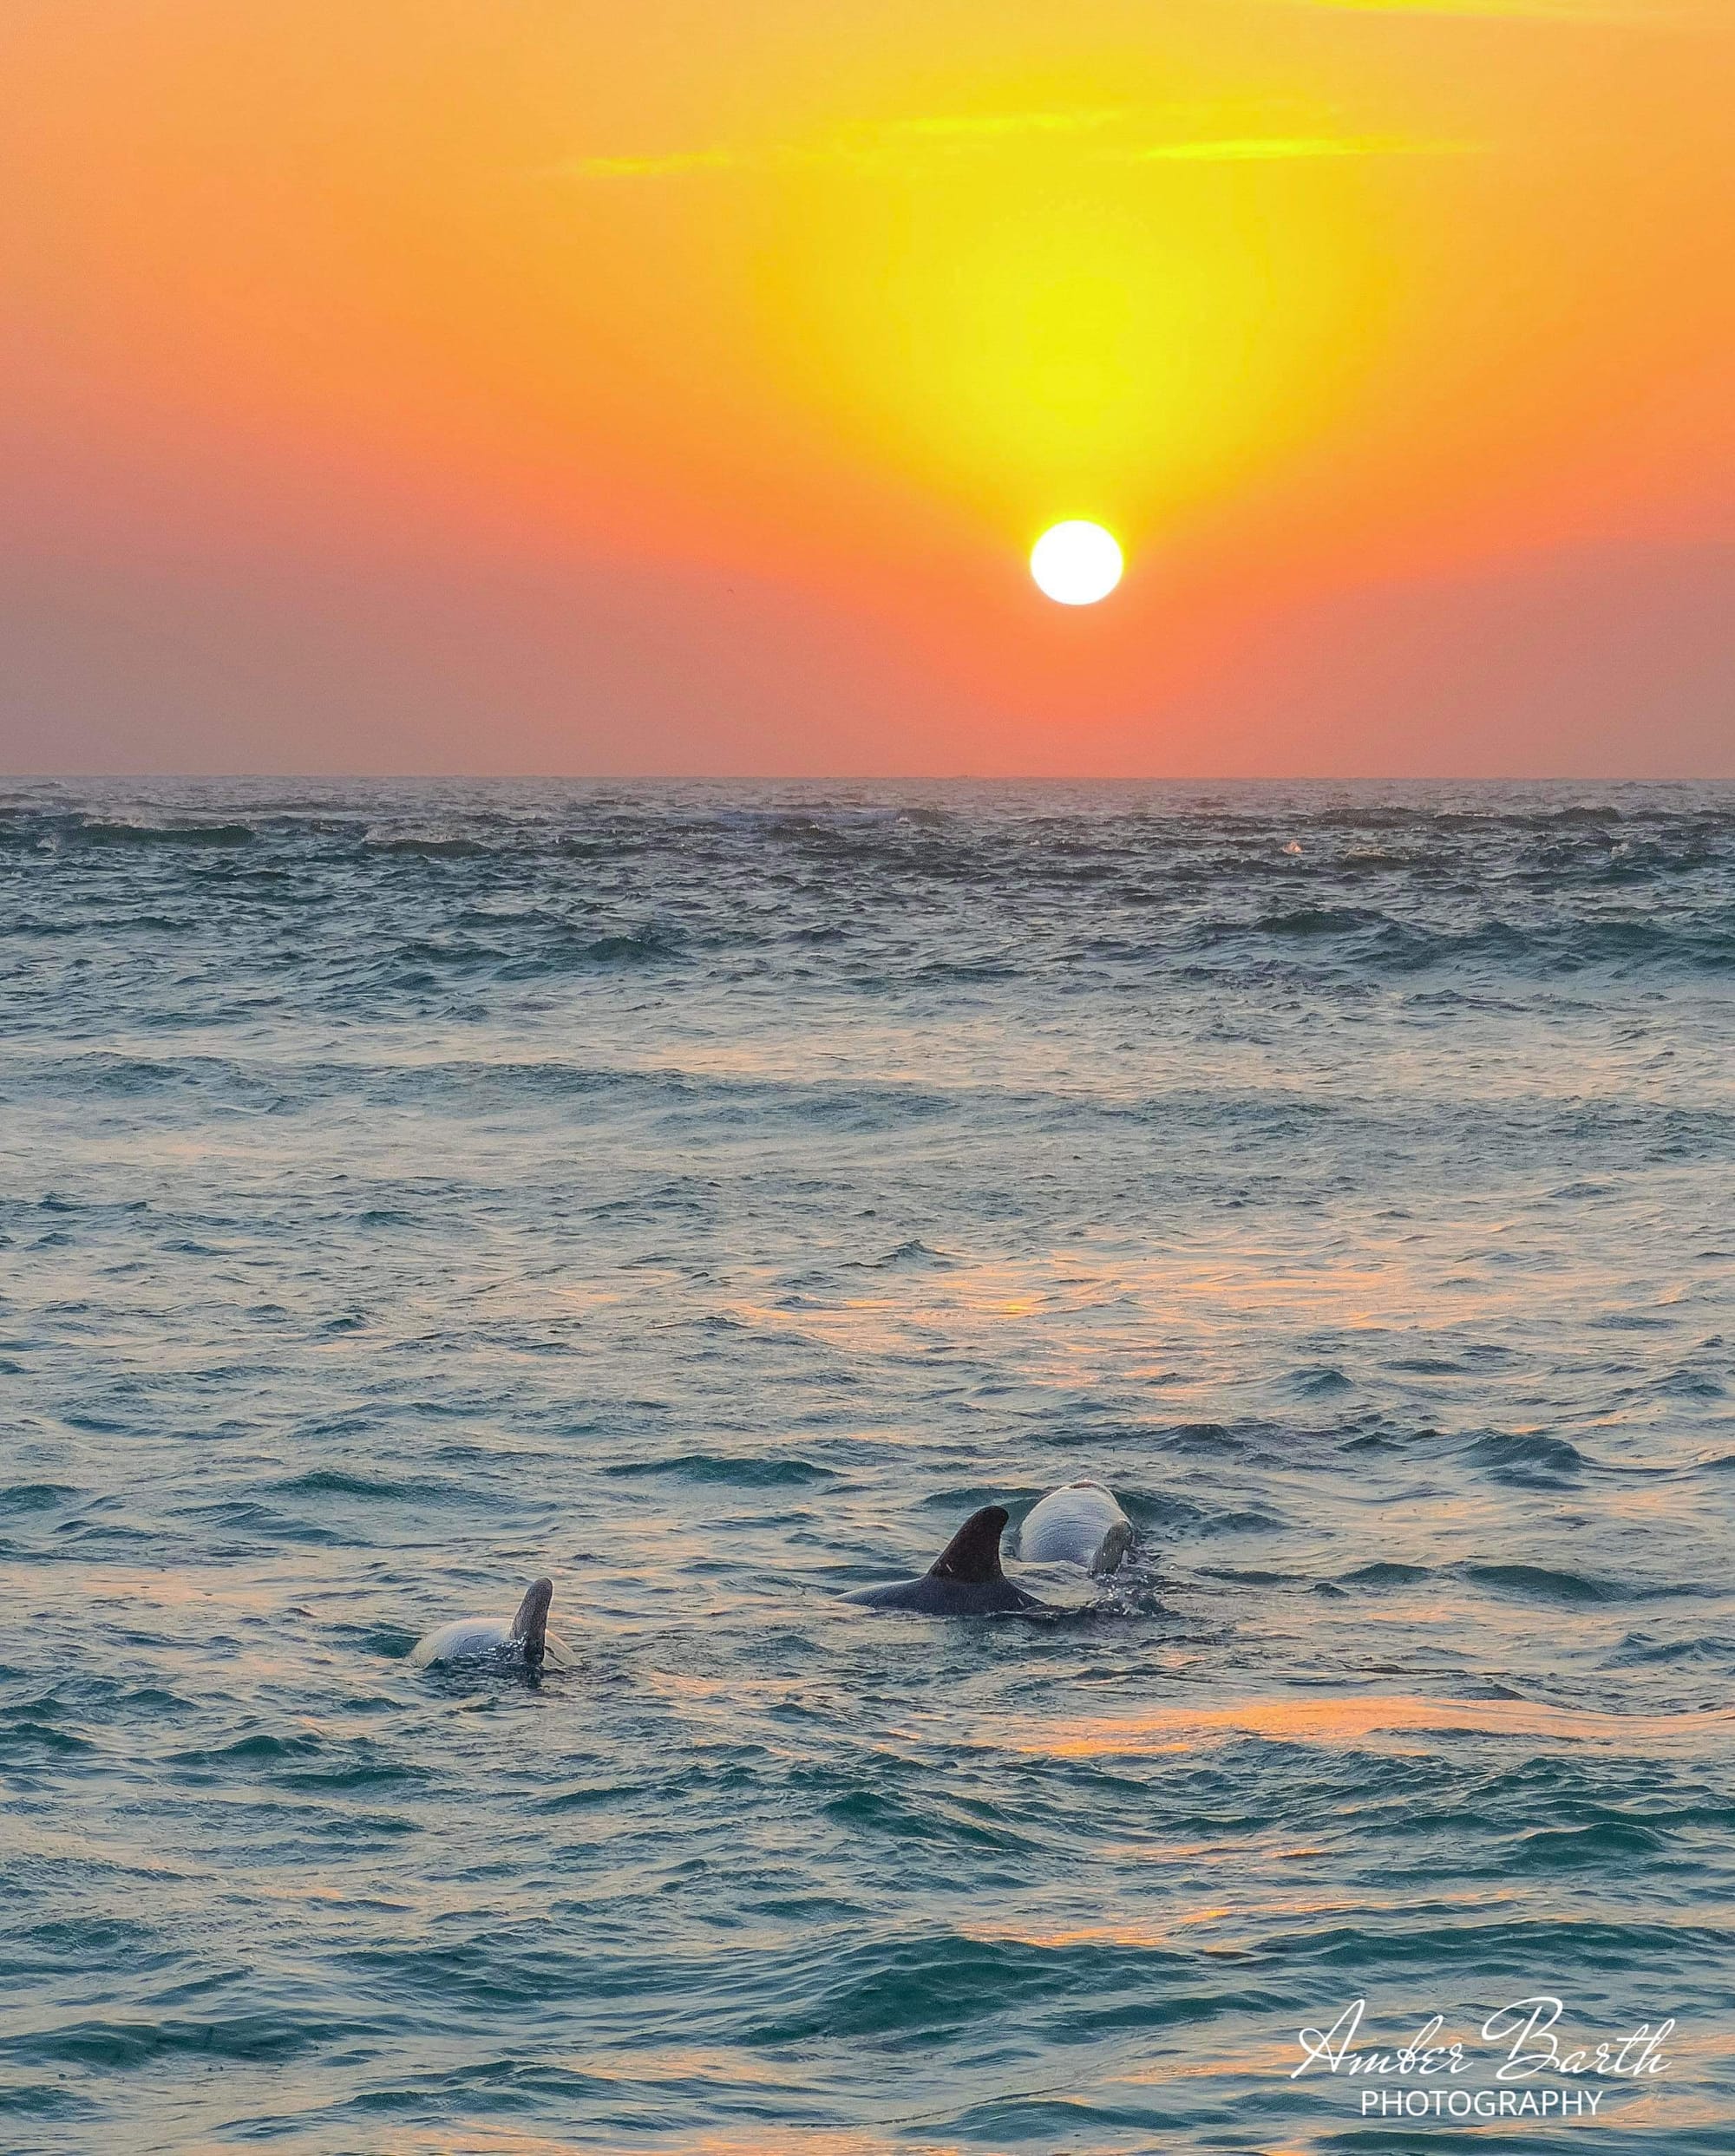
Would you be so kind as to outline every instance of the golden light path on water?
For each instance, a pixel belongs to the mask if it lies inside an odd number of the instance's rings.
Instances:
[[[1248,1737],[1275,1742],[1351,1746],[1411,1733],[1555,1740],[1626,1748],[1643,1756],[1658,1747],[1691,1748],[1735,1738],[1735,1708],[1707,1709],[1674,1715],[1601,1714],[1520,1700],[1346,1695],[1332,1696],[1253,1699],[1211,1706],[1180,1707],[1046,1724],[1034,1720],[1010,1726],[1003,1740],[1013,1749],[1044,1756],[1092,1758],[1188,1750]],[[1470,1614],[1463,1606],[1454,1614],[1461,1622]]]

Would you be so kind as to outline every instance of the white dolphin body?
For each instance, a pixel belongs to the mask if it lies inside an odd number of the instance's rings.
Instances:
[[[1030,1511],[1020,1529],[1018,1554],[1024,1564],[1068,1563],[1097,1576],[1113,1571],[1123,1563],[1132,1541],[1133,1527],[1110,1490],[1100,1482],[1084,1479],[1051,1491]]]
[[[455,1663],[484,1663],[503,1669],[540,1669],[546,1660],[557,1664],[562,1660],[559,1641],[547,1632],[547,1621],[552,1597],[552,1583],[546,1578],[533,1583],[514,1616],[503,1618],[475,1617],[455,1619],[429,1633],[417,1643],[409,1657],[411,1668],[422,1669]]]

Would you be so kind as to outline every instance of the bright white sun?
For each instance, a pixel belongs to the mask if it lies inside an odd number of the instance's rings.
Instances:
[[[1088,520],[1068,520],[1053,526],[1036,542],[1031,555],[1030,570],[1038,586],[1049,598],[1067,605],[1087,605],[1101,600],[1114,590],[1122,578],[1123,562],[1121,549],[1112,535],[1102,526]]]

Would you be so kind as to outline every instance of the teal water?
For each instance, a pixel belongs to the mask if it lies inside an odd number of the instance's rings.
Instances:
[[[0,803],[0,2149],[335,2152],[1162,2152],[1735,2151],[1735,789],[14,784]],[[1661,2074],[1529,2077],[1512,2089],[1598,2089],[1596,2118],[1365,2119],[1354,2076],[1295,2068],[1298,2034],[1366,1999],[1366,2047],[1394,2048],[1437,2012],[1471,2050],[1462,2087],[1498,2089],[1487,2017],[1539,1993],[1585,2048],[1670,2021]],[[1136,1563],[1102,1591],[1051,1579],[1057,1616],[950,1625],[852,1608],[847,1591],[924,1565],[968,1511],[1089,1473],[1110,1482],[1142,1534]],[[537,1684],[410,1671],[416,1637],[468,1610],[504,1610],[546,1570],[570,1665]]]

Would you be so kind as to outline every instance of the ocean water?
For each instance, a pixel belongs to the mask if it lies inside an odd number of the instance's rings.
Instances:
[[[12,782],[0,796],[0,2139],[4,2150],[389,2152],[1352,2152],[1735,2151],[1735,787],[389,785]],[[949,1624],[864,1612],[845,1592],[926,1565],[966,1512],[1084,1474],[1110,1482],[1141,1532],[1136,1562],[1099,1591],[1051,1576],[1054,1617]],[[419,1634],[468,1610],[504,1610],[546,1569],[567,1665],[536,1683],[409,1669]],[[1672,2024],[1647,2073],[1496,2080],[1488,2017],[1542,1994],[1575,2048]],[[1298,2046],[1362,1999],[1361,2048],[1394,2048],[1435,2014],[1467,2047],[1457,2080],[1359,2080]],[[1595,2090],[1598,2115],[1363,2116],[1369,2089]]]

